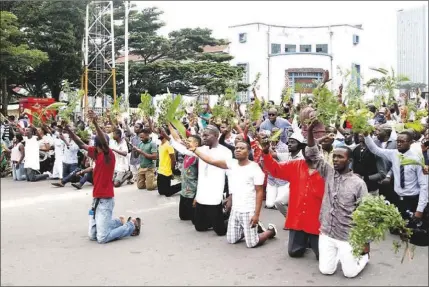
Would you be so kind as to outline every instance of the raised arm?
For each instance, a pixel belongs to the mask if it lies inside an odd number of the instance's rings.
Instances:
[[[88,151],[89,146],[84,143],[75,133],[71,130],[69,125],[63,125],[64,129],[69,133],[71,139],[76,143],[79,148]]]
[[[197,149],[194,148],[189,150],[191,151],[202,160],[207,163],[211,165],[215,166],[222,169],[228,169],[227,165],[225,160],[218,160],[214,159],[207,155],[203,153]]]
[[[371,137],[366,134],[365,137],[365,143],[371,153],[382,158],[391,162],[393,162],[393,159],[396,155],[396,150],[388,149],[384,149],[380,148],[376,145]]]
[[[104,133],[98,124],[97,118],[98,118],[95,112],[91,110],[88,112],[89,119],[93,121],[94,126],[97,132],[97,135],[100,141],[101,147],[104,153],[107,154],[109,151],[109,144],[107,141]]]
[[[332,167],[324,160],[322,155],[321,155],[318,147],[314,138],[314,133],[313,133],[315,125],[316,127],[317,121],[315,118],[311,118],[311,123],[308,127],[308,145],[305,150],[305,152],[306,156],[310,159],[314,166],[323,178],[327,177],[329,173],[334,172]]]

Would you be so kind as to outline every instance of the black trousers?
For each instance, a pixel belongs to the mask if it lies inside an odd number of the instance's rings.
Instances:
[[[412,212],[412,213],[416,212],[416,211],[418,204],[419,199],[419,195],[413,196],[402,196],[404,197],[399,196],[395,191],[392,196],[391,203],[395,205],[398,209],[404,219],[409,219],[409,215],[408,212]]]
[[[195,209],[193,206],[193,198],[189,198],[183,197],[181,194],[180,198],[179,207],[179,218],[182,220],[191,220],[193,224],[194,222]]]
[[[317,259],[319,258],[319,249],[318,247],[319,235],[315,235],[307,233],[303,231],[290,230],[289,233],[288,249],[288,253],[290,257],[302,257],[309,246],[315,254]]]
[[[164,195],[168,197],[173,195],[180,191],[181,189],[181,183],[172,186],[171,183],[172,178],[173,180],[173,176],[165,176],[161,174],[158,174],[157,179],[158,192],[160,195]]]
[[[216,205],[202,205],[197,202],[195,209],[195,216],[194,223],[196,231],[206,231],[213,226],[213,229],[217,235],[222,236],[226,234],[227,230],[228,221],[224,219],[223,208],[222,204]]]

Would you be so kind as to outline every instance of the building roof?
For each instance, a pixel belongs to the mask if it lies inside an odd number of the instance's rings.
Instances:
[[[207,45],[203,47],[203,52],[206,53],[219,53],[224,52],[228,49],[229,45],[223,45],[211,46]]]
[[[289,73],[323,73],[324,71],[323,69],[319,68],[289,68],[291,69],[286,69],[286,72]]]
[[[203,53],[222,53],[227,52],[229,45],[224,45],[210,46],[208,45],[203,47]],[[141,56],[133,54],[130,52],[128,57],[130,62],[133,61],[138,62],[143,60],[143,58]],[[117,58],[116,59],[116,64],[121,64],[125,62],[125,56],[121,56]]]
[[[144,59],[141,56],[133,54],[130,53],[128,57],[129,61],[134,61],[139,62],[137,61],[141,61]],[[125,62],[125,56],[121,56],[117,58],[116,59],[116,64],[120,64]]]
[[[255,22],[251,23],[239,24],[237,25],[229,26],[229,28],[233,28],[245,26],[256,25],[263,25],[271,27],[284,28],[304,28],[302,29],[309,28],[324,28],[335,27],[346,26],[358,29],[363,30],[362,25],[362,24],[353,25],[351,24],[335,24],[331,25],[315,26],[293,26],[273,25],[260,22]]]

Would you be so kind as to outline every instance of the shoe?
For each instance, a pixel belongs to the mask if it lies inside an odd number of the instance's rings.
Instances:
[[[57,183],[51,183],[53,186],[58,187],[63,187],[65,186],[61,183],[55,182]]]
[[[71,185],[77,189],[79,190],[82,189],[82,185],[79,183],[72,183]]]
[[[277,230],[275,225],[271,223],[269,224],[268,225],[268,229],[266,230],[270,230],[274,232],[274,234],[270,237],[273,238],[277,235]]]
[[[257,230],[258,234],[260,233],[264,233],[263,232],[267,231],[267,230],[261,221],[259,221],[258,224],[258,232]]]

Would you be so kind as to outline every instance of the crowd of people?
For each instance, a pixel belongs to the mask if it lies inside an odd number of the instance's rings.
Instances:
[[[56,122],[35,127],[24,115],[17,121],[11,116],[2,125],[2,166],[11,165],[13,180],[30,182],[51,179],[54,187],[63,188],[69,183],[78,190],[86,184],[93,184],[93,203],[90,211],[89,238],[102,243],[140,234],[141,218],[112,218],[114,203],[114,189],[126,184],[135,184],[139,190],[157,190],[160,196],[168,197],[180,193],[178,216],[181,220],[191,220],[197,232],[212,230],[219,236],[226,236],[227,242],[233,244],[244,240],[248,248],[257,247],[277,235],[275,224],[264,225],[260,220],[261,208],[278,210],[285,221],[283,229],[288,230],[288,253],[290,257],[302,257],[307,249],[312,249],[319,264],[319,271],[324,274],[333,274],[341,261],[343,275],[351,278],[357,276],[369,261],[369,243],[359,258],[355,258],[348,240],[352,224],[352,214],[364,195],[382,195],[399,210],[404,218],[427,222],[429,146],[428,116],[420,120],[424,130],[396,130],[395,124],[402,121],[396,107],[382,107],[377,110],[372,106],[374,117],[367,122],[374,127],[374,132],[357,134],[347,122],[325,127],[312,116],[310,121],[302,121],[296,106],[290,103],[280,106],[267,108],[259,120],[253,122],[239,116],[239,122],[214,120],[209,104],[200,115],[189,109],[183,120],[186,130],[186,139],[171,125],[159,125],[153,118],[132,116],[131,119],[118,120],[109,116],[102,122],[94,111],[89,111],[84,122],[79,116],[75,123]],[[399,154],[423,163],[423,165],[401,165]],[[282,132],[278,139],[271,136],[278,132]],[[80,136],[84,131],[88,134],[87,138]]]

